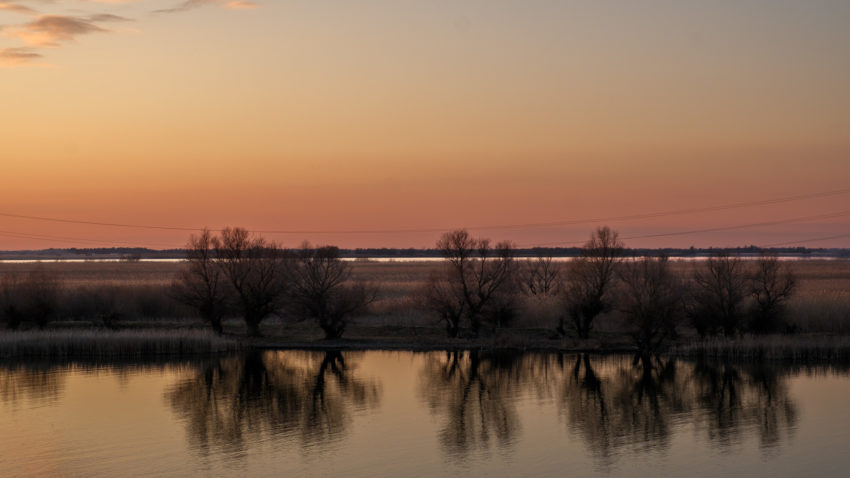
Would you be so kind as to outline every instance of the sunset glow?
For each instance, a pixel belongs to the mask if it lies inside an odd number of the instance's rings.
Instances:
[[[391,1],[334,2],[267,0],[0,0],[0,159],[4,168],[0,199],[0,249],[144,246],[158,249],[184,246],[191,229],[243,226],[292,247],[304,240],[350,247],[432,247],[441,231],[467,226],[475,235],[512,240],[520,246],[575,244],[604,222],[617,230],[633,247],[775,245],[850,247],[850,59],[850,2],[765,0],[743,4],[709,2]],[[166,228],[115,227],[86,222],[157,226]]]

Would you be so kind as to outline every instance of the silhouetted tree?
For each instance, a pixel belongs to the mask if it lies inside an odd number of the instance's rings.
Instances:
[[[782,268],[776,255],[764,255],[757,261],[755,270],[750,278],[750,292],[754,300],[750,313],[749,331],[757,333],[765,333],[776,332],[783,326],[786,304],[793,293],[796,285],[796,281],[794,276],[787,266]]]
[[[215,252],[220,246],[218,238],[213,236],[209,230],[204,229],[199,236],[192,235],[186,248],[187,267],[181,271],[173,287],[176,298],[180,301],[196,309],[202,318],[210,323],[215,332],[219,334],[223,333],[222,320],[227,310],[228,300],[228,287],[221,265],[216,262]]]
[[[534,250],[538,257],[528,259],[524,262],[521,276],[521,284],[523,291],[527,294],[535,296],[550,296],[561,292],[562,285],[561,280],[561,269],[558,264],[554,262],[552,255],[545,255],[541,250]]]
[[[0,280],[0,287],[2,303],[2,315],[7,327],[12,330],[16,330],[24,320],[25,314],[20,299],[19,292],[23,286],[21,284],[22,280],[19,275],[12,273],[5,273]]]
[[[62,283],[55,275],[38,268],[22,276],[6,273],[0,281],[0,300],[2,300],[2,314],[9,329],[17,329],[23,321],[32,321],[40,328],[44,328],[58,313],[61,300]]]
[[[722,252],[707,259],[704,265],[698,265],[693,272],[690,297],[688,303],[687,312],[694,326],[700,335],[714,334],[720,332],[727,336],[733,335],[741,329],[744,313],[744,303],[749,291],[748,277],[741,259]]]
[[[445,324],[446,330],[449,337],[457,337],[459,334],[461,322],[466,313],[466,300],[463,294],[463,290],[456,277],[436,271],[431,271],[422,296],[425,307],[435,312]]]
[[[566,335],[567,327],[572,328],[580,338],[588,338],[593,326],[594,319],[601,314],[610,310],[613,305],[611,298],[611,285],[624,248],[623,243],[618,240],[618,233],[607,227],[599,227],[592,235],[590,240],[582,247],[581,255],[572,262],[568,270],[569,274],[564,294],[566,306],[565,316],[561,316],[556,330],[561,336]]]
[[[247,230],[240,228],[225,228],[221,233],[221,238],[216,248],[217,260],[235,295],[237,305],[244,318],[250,335],[260,336],[259,326],[262,320],[279,310],[291,285],[291,257],[279,246],[273,242],[267,242],[261,237],[251,237]]]
[[[291,309],[298,316],[317,320],[327,339],[340,338],[344,332],[351,315],[363,311],[377,297],[374,288],[361,282],[348,284],[351,278],[351,266],[340,259],[339,248],[332,246],[312,248],[305,244],[302,249],[295,268],[295,275],[290,293]]]
[[[639,260],[623,263],[619,271],[619,276],[623,284],[619,307],[622,312],[630,330],[630,334],[638,350],[638,356],[642,362],[647,362],[658,353],[666,340],[675,334],[676,326],[683,314],[681,297],[682,289],[679,279],[670,269],[667,257],[662,256],[657,258],[645,257]]]
[[[462,318],[467,318],[473,334],[477,335],[484,320],[502,322],[512,309],[515,284],[513,275],[515,263],[513,246],[508,242],[500,242],[493,248],[488,239],[473,239],[466,230],[456,230],[442,235],[436,246],[447,260],[446,268],[443,277],[438,280],[435,275],[428,287],[426,301],[431,309],[441,314],[443,319],[447,322],[447,330],[450,336],[457,336]]]

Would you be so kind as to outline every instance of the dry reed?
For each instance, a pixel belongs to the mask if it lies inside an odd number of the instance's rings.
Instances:
[[[31,358],[57,360],[65,360],[83,358],[108,359],[135,359],[162,356],[178,356],[212,354],[237,349],[236,341],[215,335],[209,331],[183,330],[87,331],[73,330],[57,330],[55,331],[32,331],[0,333],[0,358]]]

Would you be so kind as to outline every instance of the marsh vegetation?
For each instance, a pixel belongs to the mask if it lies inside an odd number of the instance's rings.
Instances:
[[[753,338],[754,342],[790,343],[801,337],[828,342],[830,347],[847,347],[842,342],[822,338],[850,332],[850,263],[844,260],[783,262],[769,255],[750,260],[720,253],[704,261],[685,262],[661,257],[628,258],[615,232],[603,227],[594,232],[577,261],[554,261],[551,257],[517,258],[511,243],[494,243],[462,231],[448,232],[438,244],[446,258],[444,262],[397,262],[343,261],[333,246],[308,246],[290,252],[235,227],[217,237],[207,232],[191,239],[187,261],[176,263],[149,262],[0,264],[0,318],[7,329],[206,329],[235,338],[263,334],[256,344],[300,346],[330,338],[329,346],[435,348],[493,347],[598,350],[635,350],[644,355],[661,353],[673,343],[680,352],[686,345],[720,335],[740,347],[742,337],[777,333],[792,337],[784,341]]]

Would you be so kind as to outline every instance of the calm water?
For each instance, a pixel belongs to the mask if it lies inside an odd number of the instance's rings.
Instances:
[[[799,368],[665,361],[650,369],[633,366],[629,357],[529,354],[281,351],[238,355],[209,361],[146,365],[90,365],[0,364],[0,476],[564,476],[622,475],[637,476],[845,476],[850,466],[850,379],[846,368]]]

